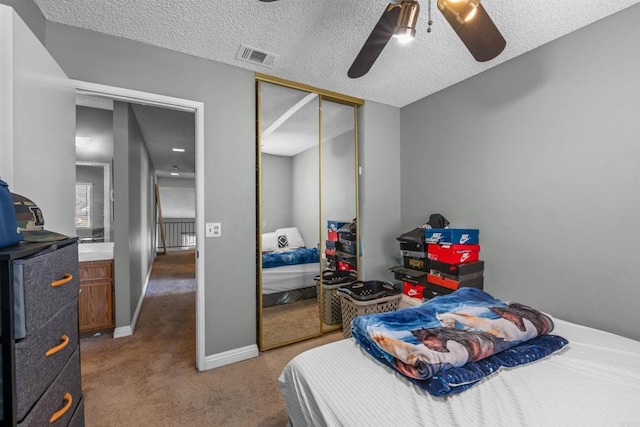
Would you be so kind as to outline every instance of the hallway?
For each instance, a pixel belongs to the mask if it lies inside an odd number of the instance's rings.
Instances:
[[[284,426],[287,420],[286,409],[277,386],[277,379],[285,364],[293,357],[304,350],[342,338],[342,334],[330,334],[320,338],[262,353],[259,357],[208,371],[198,372],[195,368],[195,262],[194,251],[176,251],[156,257],[148,287],[133,336],[113,339],[109,336],[89,337],[81,339],[82,386],[85,398],[85,418],[87,427],[196,426]]]
[[[195,251],[174,251],[156,258],[133,336],[111,339],[111,335],[81,338],[81,357],[83,390],[85,397],[87,426],[146,425],[176,425],[164,422],[189,406],[176,394],[180,389],[172,374],[182,373],[196,374],[195,365]],[[187,398],[190,390],[181,390],[182,397]]]

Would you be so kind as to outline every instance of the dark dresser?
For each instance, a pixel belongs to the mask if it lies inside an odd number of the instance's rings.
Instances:
[[[0,271],[1,285],[0,294],[1,312],[2,400],[1,413],[2,425],[13,426],[84,426],[84,405],[81,386],[79,342],[78,337],[78,301],[79,283],[77,239],[71,238],[53,243],[23,243],[0,250]]]

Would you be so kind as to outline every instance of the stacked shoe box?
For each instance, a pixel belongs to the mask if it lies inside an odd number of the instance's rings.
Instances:
[[[338,270],[355,272],[357,269],[357,225],[355,221],[342,225],[338,230],[337,256]]]
[[[484,261],[479,260],[480,247],[479,242],[479,230],[475,229],[425,229],[425,242],[427,242],[427,256],[429,260],[429,272],[427,276],[427,285],[429,289],[435,292],[444,294],[452,292],[462,287],[468,287],[483,288]]]
[[[338,230],[344,226],[349,223],[342,221],[328,220],[327,223],[327,237],[325,249],[325,254],[327,261],[326,268],[333,270],[338,270],[338,253],[339,239]]]
[[[430,261],[427,256],[427,245],[422,235],[420,239],[412,238],[413,239],[400,240],[400,248],[403,261],[403,265],[394,266],[390,269],[396,280],[402,281],[403,292],[407,297],[419,299],[429,298],[433,297],[426,289]]]

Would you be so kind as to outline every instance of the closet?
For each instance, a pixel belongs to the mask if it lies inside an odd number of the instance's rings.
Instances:
[[[260,350],[266,350],[315,337],[343,327],[324,305],[332,303],[323,286],[322,272],[330,268],[337,269],[337,260],[330,248],[328,257],[329,224],[352,224],[356,235],[358,220],[358,107],[363,105],[363,100],[264,75],[256,74],[256,116],[257,248],[257,263],[258,339]],[[356,238],[352,256],[344,255],[343,269],[352,269],[355,276],[358,268],[358,242]]]

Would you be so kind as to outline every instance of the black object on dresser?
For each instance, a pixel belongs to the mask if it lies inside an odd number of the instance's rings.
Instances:
[[[82,398],[78,333],[78,300],[79,284],[77,238],[70,238],[52,243],[29,243],[25,242],[0,250],[0,276],[2,383],[2,426],[84,426],[84,403]]]

